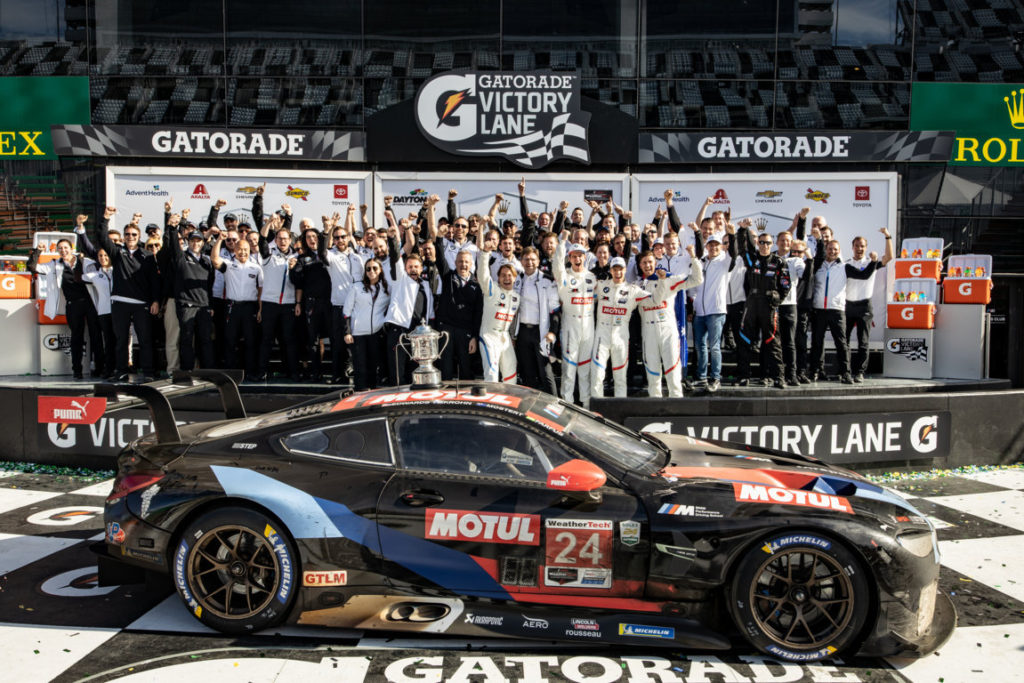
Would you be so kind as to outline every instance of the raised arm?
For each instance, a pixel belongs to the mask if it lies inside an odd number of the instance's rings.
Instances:
[[[448,191],[447,210],[449,225],[454,224],[457,217],[457,211],[455,202],[455,198],[458,194],[457,189],[453,188]]]
[[[882,233],[885,238],[885,251],[881,263],[884,268],[890,261],[892,261],[895,255],[892,236],[886,227],[883,227],[878,231]]]

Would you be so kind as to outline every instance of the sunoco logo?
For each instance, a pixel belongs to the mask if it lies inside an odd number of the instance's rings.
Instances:
[[[415,104],[416,122],[422,134],[435,146],[451,154],[474,156],[501,156],[525,168],[540,168],[555,160],[567,158],[589,165],[588,130],[590,114],[580,110],[580,84],[578,75],[547,72],[512,73],[494,72],[450,72],[435,76],[424,83],[417,95]]]

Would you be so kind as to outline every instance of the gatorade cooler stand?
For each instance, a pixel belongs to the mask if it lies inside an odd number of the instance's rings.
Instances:
[[[911,238],[903,241],[899,257],[894,260],[894,275],[897,280],[911,278],[926,278],[939,282],[941,278],[943,243],[941,238]]]
[[[5,351],[0,356],[0,375],[11,375],[34,374],[38,371],[39,359],[36,336],[36,304],[32,297],[32,275],[26,271],[27,257],[17,256],[0,256],[0,341]]]
[[[937,321],[936,330],[942,342],[935,356],[934,377],[966,379],[982,379],[988,375],[987,360],[988,331],[989,319],[985,308],[991,299],[991,277],[992,259],[990,255],[967,254],[949,257],[946,276],[943,282],[943,301]]]
[[[897,279],[887,307],[886,324],[883,352],[884,375],[888,377],[929,379],[933,376],[936,311],[937,281],[930,278],[912,278],[908,279]]]

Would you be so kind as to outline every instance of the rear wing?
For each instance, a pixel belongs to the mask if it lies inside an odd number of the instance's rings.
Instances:
[[[170,401],[175,398],[215,389],[219,392],[225,419],[245,418],[246,414],[238,387],[243,375],[242,371],[222,370],[197,370],[188,372],[175,372],[171,379],[141,384],[95,384],[93,393],[84,397],[68,396],[38,396],[38,422],[62,424],[95,424],[101,417],[129,409],[144,406],[148,408],[153,423],[157,441],[161,443],[173,443],[181,440]]]

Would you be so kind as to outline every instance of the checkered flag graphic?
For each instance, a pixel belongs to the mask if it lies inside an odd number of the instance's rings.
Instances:
[[[61,156],[128,156],[132,154],[132,150],[123,131],[114,127],[81,125],[56,125],[51,127],[51,135],[55,153]]]
[[[669,163],[686,161],[691,155],[690,145],[691,141],[689,136],[684,137],[675,133],[641,133],[638,142],[639,163]]]
[[[310,157],[325,160],[359,162],[365,161],[365,135],[360,132],[341,132],[325,130],[314,132],[310,137],[310,146],[309,153]]]
[[[590,113],[583,112],[574,114],[566,113],[554,117],[550,131],[544,133],[539,131],[518,137],[486,142],[487,149],[462,149],[458,152],[469,154],[503,155],[518,165],[528,168],[541,167],[556,159],[567,158],[574,159],[586,164],[590,164],[587,136],[587,126],[590,117]]]
[[[927,345],[922,345],[918,347],[907,351],[905,355],[908,361],[916,361],[918,360],[927,361],[928,355],[928,349]]]
[[[915,162],[934,161],[949,161],[955,137],[954,133],[939,131],[917,131],[915,132],[898,132],[887,136],[877,143],[874,150],[873,158],[880,160]]]

